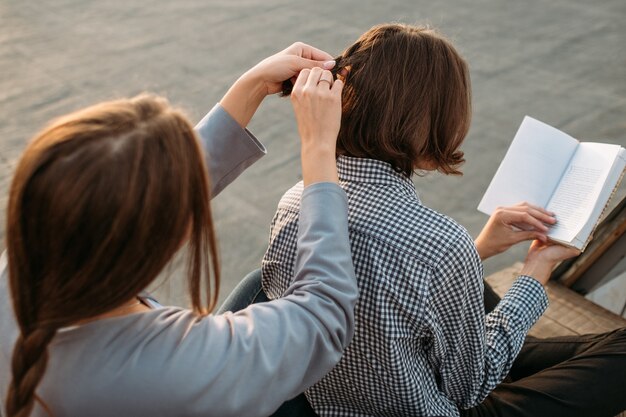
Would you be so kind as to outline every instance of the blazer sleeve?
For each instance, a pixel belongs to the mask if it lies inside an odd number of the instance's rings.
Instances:
[[[171,350],[168,344],[172,341],[158,342],[158,356],[168,355],[168,384],[158,386],[164,397],[170,396],[170,404],[186,404],[178,415],[233,416],[255,416],[270,415],[286,400],[294,397],[319,380],[338,362],[354,331],[354,308],[358,295],[358,290],[350,253],[347,223],[347,198],[338,185],[331,183],[317,183],[306,188],[303,197],[294,282],[284,297],[278,300],[252,305],[238,312],[206,317],[192,323],[178,333],[182,335]]]
[[[266,148],[246,129],[241,127],[223,108],[220,104],[216,104],[210,112],[196,125],[195,129],[205,154],[205,160],[208,166],[211,188],[211,199],[216,196],[246,169],[266,154]]]

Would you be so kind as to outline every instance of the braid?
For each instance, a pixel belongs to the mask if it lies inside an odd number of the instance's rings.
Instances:
[[[208,290],[212,281],[217,291],[219,279],[209,200],[208,177],[201,150],[191,125],[163,99],[141,96],[134,99],[104,103],[78,111],[55,121],[34,138],[21,157],[12,180],[7,213],[6,234],[11,298],[20,333],[12,354],[11,380],[6,397],[6,417],[28,417],[37,403],[51,415],[47,406],[37,394],[48,365],[50,344],[59,328],[101,315],[125,303],[153,282],[190,234],[190,247],[202,249],[192,253],[194,283],[206,276]],[[211,264],[213,274],[203,272]],[[60,396],[59,401],[66,402],[66,396]],[[201,300],[192,292],[192,299]],[[118,190],[111,196],[110,189]],[[149,240],[150,251],[145,250]]]
[[[12,362],[12,368],[13,378],[8,391],[6,405],[6,409],[7,417],[28,417],[32,410],[36,397],[35,391],[44,374],[48,360],[48,346],[56,332],[56,328],[52,329],[46,328],[38,328],[26,334],[20,334],[14,348]]]

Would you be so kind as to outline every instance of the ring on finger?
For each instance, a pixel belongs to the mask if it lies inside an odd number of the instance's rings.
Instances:
[[[326,78],[321,78],[318,82],[318,84],[322,82],[326,82],[330,85],[328,86],[332,86],[332,80],[324,79]]]

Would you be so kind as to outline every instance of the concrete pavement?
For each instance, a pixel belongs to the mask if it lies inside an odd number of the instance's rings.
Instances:
[[[384,22],[430,23],[452,38],[470,63],[474,97],[473,126],[464,145],[467,160],[464,177],[454,178],[434,174],[414,180],[424,203],[456,219],[475,237],[487,218],[475,209],[524,115],[531,115],[584,140],[626,144],[626,3],[622,0],[533,0],[518,2],[504,0],[450,1],[353,1],[223,0],[133,1],[111,0],[3,0],[0,6],[0,202],[4,230],[4,211],[12,167],[28,139],[49,119],[97,101],[149,91],[159,93],[185,108],[195,122],[217,102],[237,76],[261,59],[299,39],[336,54],[374,24]],[[249,127],[266,145],[270,153],[213,202],[220,242],[223,271],[222,299],[245,273],[258,266],[267,243],[269,223],[280,195],[299,179],[299,143],[289,101],[269,97]],[[184,287],[176,276],[157,290],[166,303],[185,304]],[[521,246],[487,263],[490,272],[523,259],[525,248]],[[169,274],[177,276],[180,271],[173,267]],[[617,198],[626,193],[623,185]]]

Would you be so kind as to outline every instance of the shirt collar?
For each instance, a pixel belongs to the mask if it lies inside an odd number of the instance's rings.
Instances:
[[[398,185],[412,195],[416,195],[414,184],[411,179],[402,173],[395,170],[392,165],[386,162],[378,160],[365,158],[358,158],[341,155],[338,155],[337,162],[338,173],[340,181],[386,185]]]

